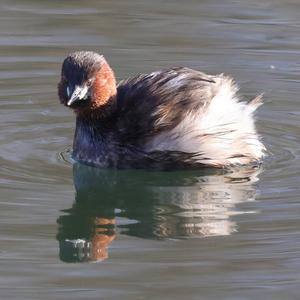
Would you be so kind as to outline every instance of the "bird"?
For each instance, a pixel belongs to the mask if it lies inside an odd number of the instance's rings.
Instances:
[[[77,51],[68,55],[62,63],[61,76],[58,85],[58,96],[61,103],[75,112],[76,122],[72,154],[74,160],[93,167],[122,169],[126,168],[163,170],[217,168],[226,169],[244,165],[259,166],[267,151],[256,130],[254,112],[262,103],[262,94],[248,101],[241,100],[238,92],[239,88],[231,76],[222,74],[208,75],[200,71],[185,67],[172,67],[145,74],[140,74],[117,83],[114,73],[104,56],[92,51]]]

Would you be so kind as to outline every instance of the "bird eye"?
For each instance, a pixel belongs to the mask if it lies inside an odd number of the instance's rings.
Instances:
[[[69,81],[68,80],[65,76],[62,76],[62,81],[66,84],[68,84]]]
[[[93,83],[94,79],[92,78],[88,80],[87,81],[87,86],[89,86],[90,87]]]

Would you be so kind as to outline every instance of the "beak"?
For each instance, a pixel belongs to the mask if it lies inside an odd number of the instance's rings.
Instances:
[[[85,86],[80,86],[76,85],[68,102],[67,101],[67,106],[71,106],[74,102],[78,101],[85,100],[88,98],[86,97],[88,92],[88,86],[84,85]],[[69,97],[71,93],[71,90],[69,86],[67,87],[67,91],[68,97]]]

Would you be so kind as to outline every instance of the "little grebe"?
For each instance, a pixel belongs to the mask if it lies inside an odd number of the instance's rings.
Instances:
[[[79,51],[69,55],[63,62],[60,81],[58,85],[58,93],[61,103],[73,109],[76,115],[76,127],[73,148],[73,158],[80,162],[99,167],[172,169],[177,168],[228,167],[237,165],[258,164],[264,155],[265,147],[260,141],[255,128],[253,113],[262,103],[260,95],[249,102],[241,102],[236,93],[238,89],[232,78],[222,74],[214,76],[184,67],[177,67],[140,75],[117,83],[113,72],[103,56],[90,51]]]

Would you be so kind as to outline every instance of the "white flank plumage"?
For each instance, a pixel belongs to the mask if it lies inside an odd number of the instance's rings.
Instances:
[[[212,99],[208,99],[207,104],[200,111],[189,113],[176,127],[169,131],[166,131],[156,136],[145,145],[145,150],[149,152],[156,151],[180,151],[188,153],[197,153],[197,162],[213,166],[227,166],[239,164],[246,164],[260,160],[264,156],[265,148],[260,141],[255,128],[253,114],[256,108],[261,104],[259,96],[248,103],[240,102],[236,93],[238,89],[231,78],[221,75],[213,78],[216,83],[211,86],[215,95]]]

